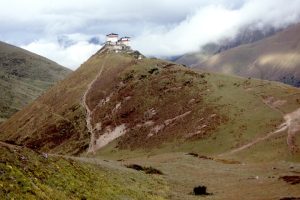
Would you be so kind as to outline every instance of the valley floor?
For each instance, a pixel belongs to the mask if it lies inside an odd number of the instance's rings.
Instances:
[[[126,160],[125,163],[136,163],[142,165],[154,167],[162,171],[169,185],[170,191],[170,199],[199,199],[198,197],[191,194],[193,188],[199,185],[203,185],[207,187],[208,192],[213,194],[208,196],[204,199],[280,199],[286,197],[300,197],[300,165],[298,164],[286,162],[266,163],[242,163],[221,159],[213,159],[206,157],[200,158],[185,154],[186,153],[174,153],[170,154],[166,154],[145,158]],[[288,176],[298,176],[298,184],[292,185],[287,183],[279,177]]]
[[[207,186],[207,191],[211,195],[201,196],[207,199],[272,199],[283,199],[289,197],[295,197],[300,198],[300,165],[296,163],[282,161],[261,163],[242,163],[238,161],[224,159],[220,157],[214,158],[195,154],[179,153],[168,153],[152,156],[148,156],[124,160],[113,161],[111,160],[104,160],[100,158],[86,157],[68,157],[73,159],[123,171],[136,171],[125,167],[129,165],[136,164],[145,167],[152,167],[162,172],[162,175],[147,175],[150,176],[158,176],[165,180],[168,187],[167,198],[176,200],[189,199],[200,199],[193,194],[193,188],[197,186]],[[291,182],[286,182],[284,177],[291,179]],[[144,173],[137,170],[136,173]],[[291,184],[293,180],[295,184]]]

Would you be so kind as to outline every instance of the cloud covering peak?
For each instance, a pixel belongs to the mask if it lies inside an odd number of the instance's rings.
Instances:
[[[157,56],[169,56],[178,55],[197,50],[209,42],[216,42],[221,39],[234,36],[242,28],[246,26],[251,26],[257,29],[262,29],[266,27],[282,28],[288,25],[299,22],[300,16],[300,1],[294,0],[288,2],[283,0],[250,0],[244,2],[242,6],[238,8],[232,8],[222,4],[212,4],[199,8],[193,13],[186,16],[186,18],[170,28],[163,26],[152,27],[145,31],[135,38],[133,45],[136,48],[147,54]]]
[[[146,55],[161,57],[178,55],[197,50],[207,43],[217,41],[225,37],[233,37],[239,29],[249,25],[258,28],[269,26],[280,28],[300,21],[300,0],[213,0],[143,0],[117,0],[113,1],[107,0],[25,0],[12,0],[3,2],[0,11],[0,40],[14,44],[49,58],[65,66],[75,69],[83,62],[100,48],[106,33],[115,32],[133,37],[132,46]]]

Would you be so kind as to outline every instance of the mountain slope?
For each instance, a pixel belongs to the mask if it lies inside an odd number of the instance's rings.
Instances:
[[[206,45],[198,52],[188,53],[181,56],[174,61],[174,62],[192,67],[197,64],[202,62],[208,59],[212,56],[216,54],[220,48],[220,45],[213,43],[211,43]]]
[[[273,132],[281,138],[268,137],[257,144],[268,142],[263,147],[265,153],[258,153],[262,150],[254,150],[257,154],[252,153],[250,157],[241,156],[245,158],[262,159],[267,155],[269,160],[295,160],[299,159],[298,149],[299,143],[298,135],[289,132],[292,127],[284,117],[293,116],[288,114],[296,111],[300,104],[300,90],[283,84],[253,79],[246,79],[224,75],[198,72],[173,63],[155,59],[137,59],[139,53],[133,52],[114,53],[105,48],[93,56],[77,70],[46,93],[0,126],[0,139],[12,143],[25,145],[33,149],[65,154],[79,154],[87,151],[109,156],[116,154],[128,156],[139,152],[143,154],[147,152],[158,153],[174,151],[196,151],[212,155],[226,153],[252,142]],[[290,120],[294,127],[298,127],[298,121],[294,118]],[[260,147],[255,144],[240,153]],[[287,146],[286,141],[289,137],[292,141]]]
[[[72,71],[63,67],[54,62],[20,48],[1,42],[0,43],[0,88],[1,92],[0,101],[0,123],[31,102],[44,92],[48,88],[58,81],[61,80],[69,74]]]
[[[240,46],[240,45],[253,43],[255,42],[271,36],[280,31],[280,29],[276,29],[272,27],[265,27],[261,29],[257,29],[256,27],[248,26],[247,27],[241,28],[238,33],[238,34],[231,38],[226,38],[218,42],[214,43],[209,43],[202,47],[200,51],[198,52],[188,53],[182,56],[181,56],[174,61],[177,63],[187,65],[192,67],[197,65],[205,61],[214,55],[233,48]]]
[[[300,86],[300,43],[300,24],[296,24],[282,31],[277,33],[273,36],[267,38],[253,43],[239,46],[235,48],[224,51],[211,57],[202,63],[198,63],[195,67],[212,71],[238,75],[246,77],[253,77],[263,79],[283,82],[298,87]]]

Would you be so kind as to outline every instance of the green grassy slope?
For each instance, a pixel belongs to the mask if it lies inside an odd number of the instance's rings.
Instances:
[[[1,42],[0,43],[0,88],[1,92],[0,101],[0,123],[2,122],[38,97],[47,89],[53,85],[58,81],[61,80],[69,74],[72,71],[63,67],[54,62],[20,48]]]
[[[6,144],[0,143],[0,151],[1,155],[0,162],[0,198],[3,199],[90,199],[157,199],[164,199],[168,189],[164,182],[159,176],[147,175],[143,173],[135,172],[132,170],[128,170],[120,165],[119,168],[111,168],[94,164],[90,164],[63,158],[50,156],[46,157],[27,148],[10,146]]]
[[[147,155],[154,155],[169,152],[196,152],[201,154],[218,156],[218,155],[244,145],[277,129],[279,125],[283,122],[283,114],[292,112],[300,107],[299,101],[300,97],[299,89],[275,82],[271,82],[252,79],[248,80],[238,77],[234,77],[218,74],[206,74],[206,78],[203,79],[207,81],[205,92],[202,94],[205,104],[215,108],[214,112],[227,119],[219,124],[216,129],[209,134],[205,134],[191,139],[181,138],[177,138],[177,140],[166,142],[149,150],[149,148],[140,148],[135,151],[131,151],[127,149],[120,149],[122,142],[121,138],[98,151],[98,156],[119,159]],[[287,132],[280,133],[280,138],[272,137],[268,140],[261,143],[265,145],[258,144],[244,151],[247,152],[229,156],[237,159],[262,161],[273,160],[288,160],[295,161],[300,159],[299,152],[294,154],[289,151],[286,142]],[[269,97],[286,102],[277,109],[272,109],[263,102]],[[200,120],[202,118],[196,118],[191,120],[201,126],[208,122]],[[186,127],[183,131],[184,134],[190,133]],[[124,143],[131,141],[125,136]],[[296,144],[299,144],[299,136]],[[178,126],[183,126],[179,122]]]

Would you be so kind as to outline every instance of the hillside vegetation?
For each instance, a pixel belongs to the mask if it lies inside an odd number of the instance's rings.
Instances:
[[[166,193],[168,189],[163,180],[155,176],[151,176],[141,173],[136,173],[120,166],[113,168],[101,165],[92,161],[80,162],[69,158],[57,157],[53,157],[35,152],[29,149],[10,145],[0,142],[0,151],[1,155],[0,162],[0,199],[45,199],[49,200],[72,199],[109,199],[113,200],[118,199],[148,199],[154,200],[165,199]]]
[[[300,97],[299,89],[278,83],[195,71],[176,64],[156,59],[145,59],[139,60],[134,53],[116,53],[104,50],[94,55],[76,71],[67,78],[52,88],[45,94],[0,126],[0,138],[11,143],[25,145],[33,149],[65,154],[79,154],[85,152],[97,152],[102,155],[120,154],[129,156],[132,154],[149,152],[156,153],[175,151],[200,151],[207,154],[218,154],[227,152],[247,144],[276,130],[283,124],[285,115],[294,111],[299,107]],[[257,154],[251,154],[253,159],[263,159],[267,154],[269,159],[282,159],[293,160],[299,158],[297,135],[292,135],[292,143],[288,146],[286,142],[289,128],[284,123],[285,129],[278,134],[279,138],[271,138],[263,147],[255,146],[249,149],[261,148],[265,149],[264,153]],[[278,151],[271,151],[274,147]]]
[[[47,89],[53,85],[58,81],[66,77],[71,71],[68,69],[61,66],[54,62],[20,48],[1,42],[0,43],[0,88],[1,92],[0,101],[0,123],[4,121],[16,112],[22,109],[26,105],[30,103],[39,96]]]

